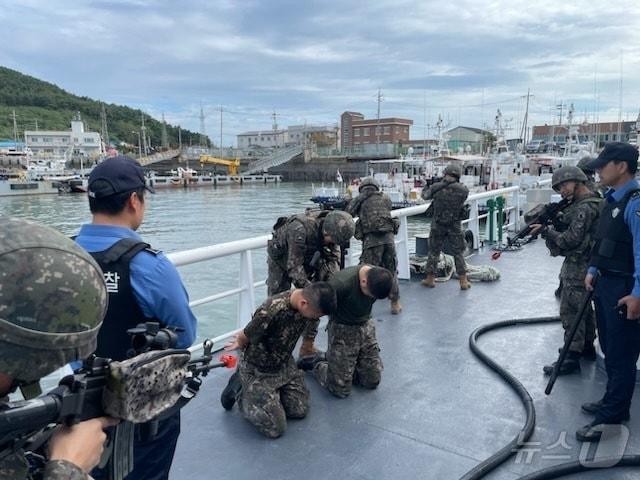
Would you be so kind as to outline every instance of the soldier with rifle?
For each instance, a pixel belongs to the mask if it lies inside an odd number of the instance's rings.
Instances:
[[[27,399],[40,394],[38,380],[70,361],[86,356],[95,350],[97,335],[106,311],[107,294],[100,269],[90,256],[70,240],[54,230],[30,222],[4,217],[0,221],[0,298],[0,419],[6,404],[6,395],[19,388]],[[107,417],[98,417],[69,426],[58,427],[45,446],[47,453],[41,475],[44,480],[86,480],[92,468],[98,464],[106,437],[103,429],[118,422]],[[30,478],[26,454],[22,449],[8,450],[0,449],[0,478],[20,479]],[[0,447],[6,442],[0,437]]]
[[[566,339],[574,322],[580,322],[571,343],[565,361],[558,367],[558,374],[563,375],[580,371],[580,357],[595,361],[596,353],[593,343],[595,339],[595,322],[592,306],[588,305],[581,319],[576,317],[581,305],[584,294],[584,278],[586,274],[599,214],[600,198],[587,187],[587,178],[578,167],[566,166],[555,171],[552,178],[552,188],[561,195],[568,205],[556,219],[554,225],[548,226],[538,223],[530,224],[532,236],[541,233],[552,256],[564,256],[564,261],[561,269],[560,278],[562,286],[560,300],[560,315]],[[552,375],[556,363],[543,367],[544,374]]]

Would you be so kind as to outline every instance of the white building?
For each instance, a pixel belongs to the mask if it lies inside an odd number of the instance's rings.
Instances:
[[[251,131],[242,133],[237,135],[237,144],[240,149],[253,147],[272,148],[285,146],[288,140],[287,134],[287,130],[267,130],[263,131]]]
[[[237,144],[239,149],[254,147],[268,148],[317,143],[322,143],[330,145],[337,145],[338,131],[337,127],[327,126],[297,125],[280,130],[250,131],[237,135]]]
[[[289,126],[287,130],[288,134],[288,144],[293,145],[301,145],[305,144],[309,145],[315,143],[320,143],[325,144],[322,146],[332,146],[337,148],[338,142],[338,128],[333,126],[294,125],[296,126]]]
[[[96,132],[86,132],[79,114],[71,122],[71,131],[29,130],[25,131],[25,145],[35,156],[62,157],[82,156],[90,159],[94,159],[100,156],[104,152],[100,134]]]

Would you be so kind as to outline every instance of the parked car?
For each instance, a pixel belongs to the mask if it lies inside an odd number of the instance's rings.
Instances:
[[[525,148],[525,153],[538,153],[543,151],[544,143],[542,140],[535,140],[528,143]]]

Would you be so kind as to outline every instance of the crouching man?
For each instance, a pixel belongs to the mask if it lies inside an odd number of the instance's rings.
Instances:
[[[387,298],[391,291],[394,279],[388,269],[369,265],[361,265],[347,268],[334,274],[329,283],[335,289],[337,297],[337,311],[330,316],[328,327],[328,348],[325,361],[317,361],[313,367],[313,373],[321,385],[334,395],[340,398],[348,397],[353,383],[369,389],[375,389],[379,384],[383,367],[374,324],[371,318],[372,306],[376,300]]]
[[[326,282],[317,282],[304,287],[274,295],[256,310],[251,321],[224,349],[228,350],[243,349],[237,376],[232,377],[232,381],[239,384],[236,389],[236,399],[244,417],[267,437],[276,438],[282,435],[286,429],[288,418],[304,418],[309,410],[309,393],[304,381],[303,372],[296,367],[292,352],[299,338],[310,321],[334,312],[336,308],[336,295],[334,289]]]

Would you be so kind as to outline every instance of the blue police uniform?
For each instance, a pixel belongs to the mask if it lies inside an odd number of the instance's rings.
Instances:
[[[128,262],[128,280],[130,285],[117,285],[123,279],[116,276],[105,278],[108,288],[132,291],[136,305],[132,305],[130,309],[131,313],[138,311],[140,315],[131,314],[134,319],[137,317],[157,320],[164,326],[178,327],[176,348],[187,348],[195,341],[197,321],[189,306],[188,294],[174,265],[160,252],[139,249]],[[127,480],[158,480],[168,478],[170,468],[180,430],[180,412],[155,424],[144,424],[137,429],[134,447],[134,470],[127,476]],[[95,224],[88,224],[83,225],[75,241],[94,256],[99,256],[101,252],[109,251],[114,245],[127,238],[140,243],[143,239],[134,231],[123,226]],[[106,350],[108,357],[121,357],[126,346],[122,345],[126,329],[136,325],[120,325],[122,319],[109,317],[109,311],[101,330],[102,340],[97,346]],[[94,477],[100,478],[105,472],[93,472]],[[123,320],[132,322],[132,318]]]
[[[640,186],[636,180],[632,179],[616,190],[610,189],[605,196],[605,202],[601,216],[589,272],[593,274],[598,271],[600,275],[594,293],[594,300],[600,344],[605,357],[605,366],[608,378],[605,394],[595,415],[594,424],[607,423],[619,423],[627,419],[635,386],[636,366],[640,351],[640,324],[638,320],[626,320],[626,313],[622,313],[617,307],[619,299],[628,295],[640,298],[640,191]]]

